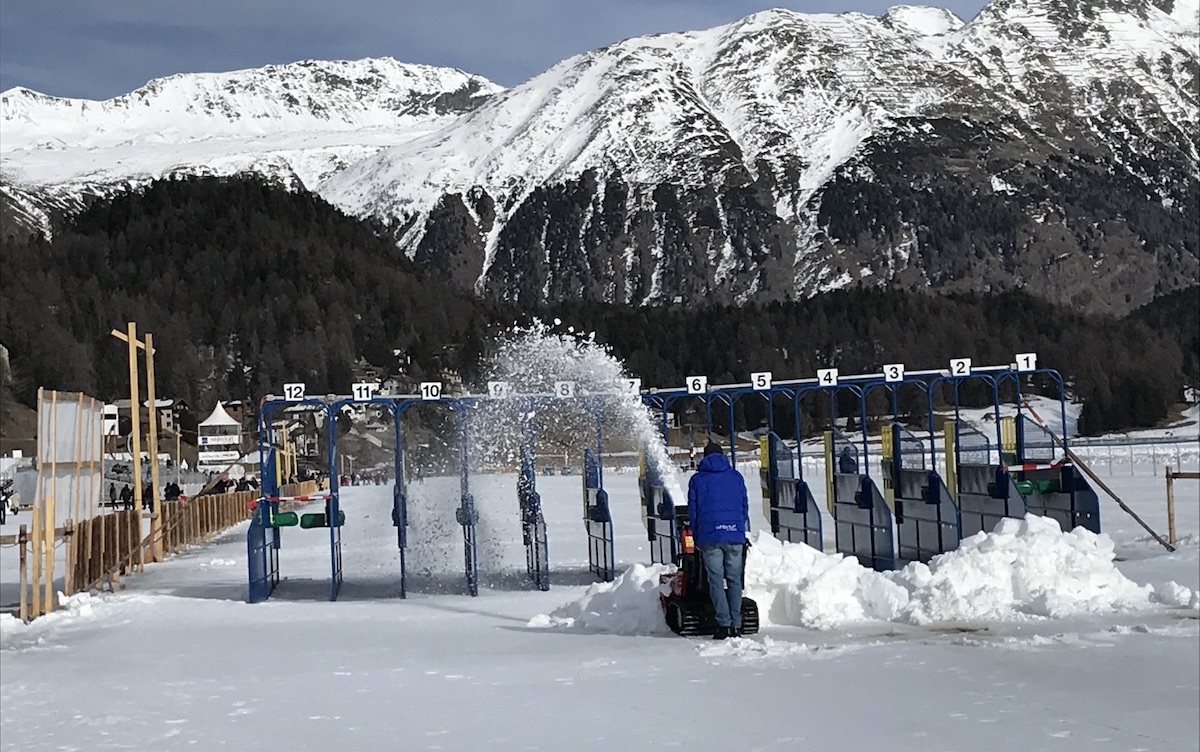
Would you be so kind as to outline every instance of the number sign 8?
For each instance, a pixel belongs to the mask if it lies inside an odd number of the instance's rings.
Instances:
[[[555,381],[554,395],[559,398],[570,398],[575,396],[575,382],[571,381]]]

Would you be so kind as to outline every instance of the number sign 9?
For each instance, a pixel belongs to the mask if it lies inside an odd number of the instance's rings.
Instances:
[[[690,394],[704,394],[707,390],[708,384],[708,380],[707,376],[690,376],[686,378],[687,392]]]
[[[488,389],[489,395],[493,398],[501,399],[510,396],[511,392],[511,386],[509,382],[505,381],[488,381]]]
[[[419,389],[421,400],[440,400],[442,392],[442,386],[441,382],[421,382]]]
[[[956,377],[961,376],[969,376],[971,373],[971,358],[957,358],[950,360],[950,371],[951,375]]]
[[[772,372],[753,372],[751,375],[751,383],[754,390],[768,390],[772,388]]]
[[[905,367],[903,364],[888,364],[883,367],[883,371],[885,382],[890,383],[903,381],[904,377]]]
[[[287,383],[283,385],[284,399],[290,401],[299,401],[304,399],[306,394],[306,385],[303,383]]]

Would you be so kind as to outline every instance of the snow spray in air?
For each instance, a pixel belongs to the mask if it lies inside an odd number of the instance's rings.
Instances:
[[[669,459],[660,433],[639,396],[622,391],[627,375],[620,361],[595,340],[594,334],[577,333],[569,326],[563,333],[540,321],[527,328],[515,328],[502,337],[481,370],[487,381],[507,382],[512,397],[482,400],[471,415],[470,452],[474,488],[487,488],[489,493],[474,492],[478,515],[480,569],[515,568],[525,562],[520,537],[515,485],[509,482],[498,487],[476,482],[474,473],[502,472],[510,475],[518,469],[524,430],[532,429],[539,468],[568,466],[578,474],[584,448],[596,449],[596,414],[589,404],[589,395],[600,403],[606,449],[616,444],[644,449],[647,462],[659,470],[670,493],[678,503],[684,499],[674,465]],[[553,399],[558,382],[572,382],[577,398]],[[543,399],[525,400],[519,395],[547,395]],[[543,503],[560,503],[560,499],[543,499]],[[562,327],[562,321],[555,320],[554,327]],[[475,391],[486,392],[486,384]]]

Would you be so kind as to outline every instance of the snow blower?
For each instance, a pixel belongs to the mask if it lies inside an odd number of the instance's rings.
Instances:
[[[695,547],[691,531],[686,518],[686,507],[680,507],[681,517],[676,526],[679,536],[678,552],[675,557],[676,571],[660,576],[660,584],[669,585],[669,594],[660,594],[660,605],[669,628],[675,633],[684,636],[713,635],[717,629],[714,606],[710,597],[707,577],[700,552]],[[759,627],[758,607],[754,600],[743,597],[741,604],[741,631],[743,635],[756,634]],[[744,583],[746,554],[750,546],[747,541],[743,550],[742,579]]]

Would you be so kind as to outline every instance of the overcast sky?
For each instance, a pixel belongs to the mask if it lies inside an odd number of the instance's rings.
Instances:
[[[101,99],[131,91],[150,79],[180,72],[232,70],[307,59],[350,59],[391,56],[403,61],[461,68],[511,87],[569,56],[637,35],[713,27],[766,8],[782,7],[809,12],[858,11],[878,16],[896,2],[869,0],[603,0],[1,0],[0,5],[0,90],[22,85],[52,95]],[[946,0],[940,4],[968,21],[985,4],[983,0]]]

